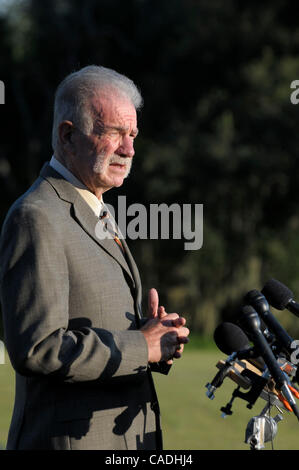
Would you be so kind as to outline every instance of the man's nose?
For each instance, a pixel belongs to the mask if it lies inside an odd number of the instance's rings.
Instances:
[[[134,146],[134,142],[131,136],[124,136],[120,145],[116,152],[117,154],[121,156],[128,157],[132,158],[133,157],[135,153]]]

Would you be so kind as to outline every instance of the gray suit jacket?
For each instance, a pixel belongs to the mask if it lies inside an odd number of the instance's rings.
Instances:
[[[98,219],[74,187],[46,163],[37,181],[11,208],[3,225],[0,248],[2,310],[6,345],[11,362],[16,372],[16,391],[14,411],[7,445],[7,449],[156,449],[156,421],[153,409],[156,396],[147,360],[147,345],[143,335],[139,330],[141,318],[141,285],[137,268],[125,242],[126,257],[112,239],[101,240],[96,237],[95,228]]]

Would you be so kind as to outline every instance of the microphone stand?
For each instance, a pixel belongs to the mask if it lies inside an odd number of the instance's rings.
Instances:
[[[245,356],[245,352],[234,352],[228,357],[212,381],[206,385],[207,390],[206,394],[209,399],[213,400],[215,396],[214,391],[221,386],[225,378],[229,375],[232,370],[236,376],[238,387],[233,391],[231,399],[226,405],[220,408],[222,412],[222,418],[233,414],[232,409],[233,400],[238,397],[247,402],[247,408],[251,409],[259,397],[265,400],[267,403],[260,414],[250,419],[247,425],[245,433],[245,443],[250,444],[250,450],[259,450],[264,448],[265,442],[273,441],[277,433],[277,424],[283,419],[282,415],[283,411],[279,407],[280,402],[277,395],[272,392],[269,382],[271,375],[267,366],[260,376],[253,371],[248,369],[245,363],[241,364],[245,367],[240,373],[235,367],[238,361],[238,356]],[[273,418],[270,415],[271,406],[275,406],[280,413]],[[244,386],[250,390],[244,393],[239,389]],[[242,378],[243,382],[239,380]]]
[[[270,401],[269,401],[258,416],[251,418],[247,425],[245,433],[245,443],[250,444],[250,450],[262,450],[265,446],[265,442],[271,441],[273,445],[274,438],[277,433],[277,425],[283,418],[281,414],[277,414],[273,419],[270,415],[270,410],[272,405]]]

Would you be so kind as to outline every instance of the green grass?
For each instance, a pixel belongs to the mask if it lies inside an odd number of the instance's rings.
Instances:
[[[225,357],[217,349],[209,347],[202,349],[188,348],[187,344],[182,358],[176,361],[168,376],[154,374],[155,381],[160,403],[162,424],[164,439],[164,448],[168,450],[187,450],[249,450],[249,445],[244,443],[245,432],[248,421],[260,412],[265,405],[265,400],[258,399],[252,410],[247,409],[245,401],[237,398],[232,406],[233,414],[225,419],[221,418],[220,407],[225,405],[230,399],[236,384],[227,378],[221,387],[217,390],[213,402],[206,397],[206,383],[211,381],[217,372],[216,363]],[[0,366],[0,382],[1,386],[0,407],[0,448],[5,448],[8,430],[13,408],[14,394],[14,374],[6,356],[6,364]],[[292,413],[285,411],[283,415],[283,421],[278,424],[278,432],[273,444],[275,450],[299,450],[299,426],[297,420]],[[271,443],[266,443],[265,449],[271,450]],[[276,414],[272,407],[272,417]]]
[[[234,401],[232,409],[233,415],[222,418],[220,408],[230,400],[232,392],[236,388],[236,384],[228,378],[224,380],[223,385],[216,391],[214,400],[208,400],[205,385],[213,379],[217,371],[216,364],[220,359],[226,359],[218,350],[204,349],[190,349],[186,346],[183,357],[176,361],[168,376],[155,375],[155,381],[160,402],[162,425],[164,440],[164,448],[170,450],[249,450],[249,445],[244,443],[246,427],[250,419],[260,413],[267,403],[259,398],[251,410],[246,407],[247,402],[238,398]],[[278,425],[278,431],[273,443],[274,450],[299,450],[299,426],[298,421],[293,414],[286,411],[283,414],[283,420]],[[278,412],[276,408],[272,408],[271,416],[275,416]],[[271,443],[266,443],[265,449],[272,449]]]
[[[9,362],[7,353],[5,359],[5,364],[0,365],[0,426],[0,449],[5,448],[7,440],[9,426],[12,414],[13,408],[15,389],[15,381],[14,372]]]

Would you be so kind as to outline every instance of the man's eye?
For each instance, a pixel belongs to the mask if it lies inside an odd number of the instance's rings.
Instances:
[[[119,136],[119,132],[115,130],[112,130],[108,132],[108,135],[114,137]]]

